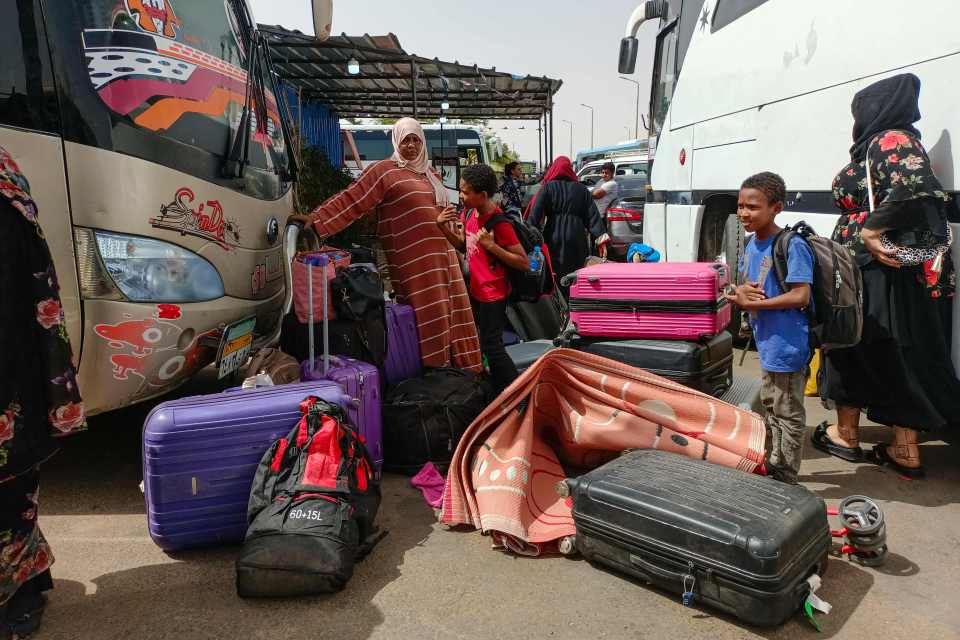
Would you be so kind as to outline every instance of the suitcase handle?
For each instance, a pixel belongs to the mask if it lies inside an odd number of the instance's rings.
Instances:
[[[631,564],[652,575],[668,580],[674,580],[682,582],[689,574],[676,572],[658,566],[638,555],[630,554],[629,557]]]

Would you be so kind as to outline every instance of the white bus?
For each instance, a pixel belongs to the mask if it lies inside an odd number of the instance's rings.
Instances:
[[[428,148],[427,153],[432,164],[442,174],[444,183],[450,194],[451,203],[459,200],[459,185],[460,169],[465,166],[479,163],[490,164],[490,154],[484,141],[482,128],[463,125],[447,125],[431,124],[423,126]],[[393,125],[342,125],[342,130],[352,136],[356,149],[360,155],[359,164],[363,169],[355,169],[358,159],[354,158],[349,145],[345,145],[345,152],[344,162],[356,176],[370,164],[390,157],[393,152],[391,133]]]
[[[788,203],[778,221],[783,225],[806,219],[820,235],[830,235],[838,216],[831,193],[832,178],[848,161],[852,138],[851,100],[857,91],[888,76],[910,71],[921,79],[920,109],[923,116],[918,125],[938,178],[955,196],[960,168],[960,149],[953,149],[952,136],[960,133],[960,7],[954,0],[928,0],[908,6],[894,0],[682,0],[652,0],[638,6],[628,22],[620,53],[620,73],[633,74],[639,45],[637,34],[645,21],[657,23],[650,103],[651,190],[644,209],[644,240],[669,261],[721,260],[734,265],[743,246],[743,232],[735,217],[739,186],[745,177],[767,169],[783,176],[788,189]],[[953,360],[960,372],[960,295],[954,305]],[[960,247],[954,245],[954,258],[960,261]]]
[[[960,159],[951,142],[954,130],[959,136],[960,66],[960,5],[951,0],[928,0],[908,7],[894,0],[806,0],[657,0],[641,4],[630,18],[621,48],[620,73],[633,73],[639,42],[636,36],[644,22],[657,22],[650,106],[651,193],[644,210],[644,239],[668,260],[685,261],[723,257],[732,262],[742,242],[735,217],[738,189],[744,177],[768,169],[784,177],[789,195],[782,224],[805,219],[821,234],[830,235],[838,215],[830,193],[833,175],[848,162],[853,121],[849,107],[855,92],[884,77],[911,71],[922,80],[920,131],[944,188],[954,192]]]

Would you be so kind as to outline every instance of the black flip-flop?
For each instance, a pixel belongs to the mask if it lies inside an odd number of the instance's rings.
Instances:
[[[925,471],[924,467],[906,467],[898,463],[887,451],[887,445],[883,444],[879,444],[874,446],[866,458],[867,461],[880,466],[888,466],[903,476],[912,479],[921,479],[925,477]]]
[[[816,427],[811,437],[811,441],[814,448],[828,454],[850,462],[860,462],[864,460],[864,452],[860,446],[852,447],[846,447],[835,444],[826,433],[830,423],[825,421]]]

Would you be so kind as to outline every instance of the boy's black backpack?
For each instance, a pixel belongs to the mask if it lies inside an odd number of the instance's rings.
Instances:
[[[800,237],[809,245],[814,257],[814,263],[811,305],[807,306],[810,345],[815,348],[828,349],[854,346],[860,341],[863,322],[863,306],[862,277],[850,251],[830,239],[818,236],[806,222],[800,221],[794,227],[787,226],[775,238],[773,246],[773,271],[782,290],[787,291],[786,279],[788,270],[787,262],[789,245],[794,237]]]
[[[342,409],[310,396],[301,405],[303,417],[288,436],[275,442],[262,458],[253,481],[248,507],[249,526],[244,544],[236,564],[238,594],[242,597],[280,597],[334,592],[343,588],[352,575],[355,562],[368,552],[376,540],[374,522],[381,501],[381,492],[371,459],[363,441],[347,423]]]
[[[538,271],[520,271],[508,268],[511,285],[511,293],[510,300],[516,302],[537,302],[541,297],[553,294],[555,283],[554,273],[547,257],[548,251],[541,231],[536,227],[525,222],[517,209],[510,209],[506,212],[494,215],[486,223],[484,227],[488,232],[493,233],[494,226],[501,222],[507,222],[512,226],[524,251],[529,256],[538,246],[545,257]]]

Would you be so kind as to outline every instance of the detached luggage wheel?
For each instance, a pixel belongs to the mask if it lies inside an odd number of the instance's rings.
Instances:
[[[883,512],[875,501],[865,496],[859,495],[854,495],[846,498],[839,504],[838,513],[844,526],[856,537],[862,537],[869,536],[878,532],[884,524]]]
[[[886,544],[876,551],[866,552],[858,552],[849,554],[850,560],[865,567],[877,567],[883,565],[888,551]]]

